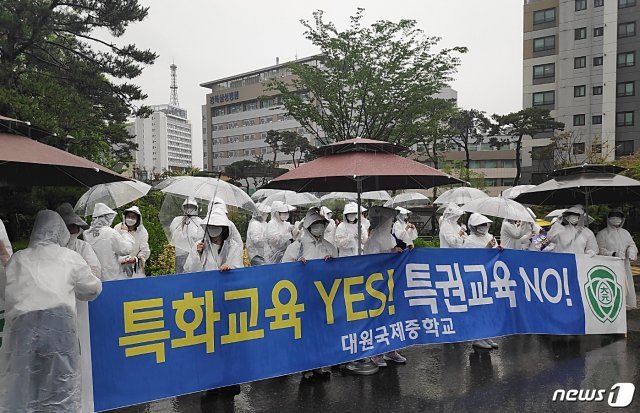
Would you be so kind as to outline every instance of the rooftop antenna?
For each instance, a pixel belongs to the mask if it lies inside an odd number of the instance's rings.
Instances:
[[[178,89],[177,82],[177,77],[176,73],[177,67],[173,61],[170,66],[171,72],[171,76],[170,97],[169,104],[173,106],[179,107],[179,104],[177,90]]]

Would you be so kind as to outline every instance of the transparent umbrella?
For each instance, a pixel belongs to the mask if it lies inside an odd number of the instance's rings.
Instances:
[[[510,199],[514,199],[519,195],[524,192],[525,192],[530,189],[535,187],[535,185],[518,185],[507,189],[503,191],[502,192],[500,196]]]
[[[103,203],[114,209],[134,201],[146,195],[152,186],[140,181],[122,181],[103,184],[99,184],[92,187],[80,197],[74,208],[77,213],[82,216],[88,216],[92,214],[96,203]]]
[[[411,206],[428,205],[430,201],[428,197],[420,193],[416,192],[405,192],[397,195],[384,204],[385,207],[405,206]]]
[[[317,206],[320,204],[320,199],[314,195],[310,193],[304,192],[298,193],[293,191],[287,190],[279,190],[278,192],[271,195],[264,199],[261,203],[261,205],[268,206],[270,207],[273,202],[278,201],[294,206],[310,205]]]
[[[432,203],[437,204],[441,204],[454,203],[458,205],[462,205],[472,201],[476,199],[488,198],[488,195],[482,191],[478,189],[470,187],[458,187],[451,189],[444,192]]]
[[[183,197],[183,200],[190,196],[206,202],[207,204],[217,197],[228,206],[233,206],[244,210],[251,213],[257,213],[258,211],[254,202],[241,188],[216,178],[204,177],[196,177],[188,176],[175,181],[163,189],[162,192]]]
[[[501,197],[488,197],[486,198],[478,199],[468,202],[461,207],[464,211],[477,213],[490,216],[527,222],[535,223],[535,218],[528,212],[526,207],[515,201]]]
[[[175,182],[181,179],[186,178],[189,176],[172,176],[174,177],[170,177],[163,180],[151,188],[154,190],[160,191]]]
[[[262,201],[263,200],[269,196],[276,193],[280,192],[282,190],[274,189],[259,189],[251,195],[252,200],[256,202]]]
[[[391,197],[387,191],[379,190],[381,191],[373,191],[363,192],[361,195],[361,199],[365,200],[378,201],[387,201],[391,199]],[[357,193],[353,192],[332,192],[325,195],[319,199],[323,202],[330,200],[338,199],[355,200],[357,199]]]

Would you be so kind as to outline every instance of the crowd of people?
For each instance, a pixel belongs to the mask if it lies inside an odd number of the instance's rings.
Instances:
[[[28,247],[13,254],[4,226],[0,226],[0,304],[5,310],[5,337],[0,353],[0,404],[5,408],[29,406],[36,411],[75,411],[80,403],[79,380],[81,352],[77,345],[78,330],[83,329],[76,321],[78,312],[86,311],[86,302],[100,295],[103,281],[144,277],[146,263],[150,256],[149,239],[140,210],[134,206],[124,210],[121,222],[113,226],[117,213],[105,204],[96,203],[89,226],[66,202],[55,211],[45,210],[38,213]],[[371,207],[368,211],[352,202],[345,204],[340,221],[327,206],[310,208],[301,220],[291,223],[291,214],[297,208],[277,201],[268,206],[259,205],[248,226],[246,237],[246,252],[251,266],[318,259],[327,260],[339,257],[390,252],[398,253],[413,248],[418,235],[416,227],[408,221],[411,211],[404,208]],[[440,248],[501,248],[612,256],[624,259],[627,266],[627,303],[636,303],[629,260],[636,260],[638,250],[629,232],[623,228],[625,217],[622,209],[613,209],[608,213],[607,226],[596,235],[588,228],[588,216],[580,204],[569,208],[549,226],[539,227],[532,223],[506,219],[502,221],[499,240],[491,234],[492,220],[475,212],[463,223],[464,211],[454,203],[446,206],[439,222]],[[182,205],[182,214],[174,218],[170,225],[170,240],[175,248],[175,270],[176,274],[212,270],[227,271],[244,266],[243,256],[245,245],[239,232],[228,216],[227,206],[218,198],[212,201],[202,219],[196,199],[187,198]],[[355,374],[372,374],[389,362],[406,363],[406,358],[394,351],[343,365],[342,369]],[[302,373],[304,380],[331,375],[328,367]],[[473,346],[489,350],[499,346],[492,338],[473,342]]]

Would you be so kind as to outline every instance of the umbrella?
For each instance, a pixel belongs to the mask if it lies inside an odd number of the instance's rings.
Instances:
[[[185,178],[187,178],[187,176],[173,176],[163,180],[157,184],[152,187],[152,190],[160,191],[178,180]]]
[[[127,181],[128,179],[100,165],[57,148],[36,141],[26,137],[12,134],[0,133],[0,186],[82,186],[89,187],[103,183],[122,181]]]
[[[536,186],[534,185],[519,185],[512,187],[505,190],[499,195],[503,197],[505,198],[512,199],[514,199],[515,198],[523,192],[524,192]]]
[[[488,198],[488,195],[482,191],[478,189],[470,187],[458,187],[446,191],[439,196],[433,203],[436,204],[442,204],[453,203],[459,205],[465,204],[472,201],[476,199],[484,198]]]
[[[261,202],[261,205],[268,206],[270,207],[273,202],[279,201],[292,206],[311,205],[316,206],[320,204],[320,200],[314,195],[306,192],[298,193],[292,191],[286,190],[280,190],[273,194],[270,195]]]
[[[240,208],[251,213],[257,213],[258,211],[254,203],[249,196],[240,188],[217,178],[188,176],[180,179],[176,180],[161,191],[165,193],[179,196],[183,200],[190,196],[209,203],[216,197],[223,201],[226,205]]]
[[[414,205],[412,206],[421,205],[426,205],[430,202],[429,198],[424,195],[420,193],[414,192],[405,192],[407,193],[402,193],[394,197],[384,204],[385,207],[394,207],[400,205]]]
[[[465,211],[470,212],[474,212],[485,215],[507,219],[529,222],[533,223],[535,220],[524,206],[515,201],[501,197],[486,197],[488,198],[477,199],[464,204],[461,208]]]
[[[640,181],[635,180],[612,172],[624,170],[620,168],[607,165],[583,165],[553,172],[553,178],[519,195],[515,200],[522,203],[540,205],[566,205],[583,204],[587,205],[598,204],[621,203],[640,199]]]
[[[367,200],[378,201],[387,201],[391,199],[391,196],[385,191],[373,191],[363,192],[361,195],[361,199]],[[334,199],[340,199],[357,200],[357,192],[332,192],[328,194],[321,197],[320,200],[323,202]]]
[[[557,209],[555,210],[554,210],[545,216],[545,218],[549,218],[550,219],[561,216],[566,210],[567,209]]]
[[[92,214],[96,203],[103,203],[114,209],[134,201],[146,195],[152,186],[140,181],[135,180],[133,181],[127,181],[99,184],[92,187],[81,196],[73,209],[81,216],[88,216]]]
[[[275,189],[259,189],[251,195],[251,198],[256,202],[258,202],[263,200],[269,196],[280,191],[281,190]]]

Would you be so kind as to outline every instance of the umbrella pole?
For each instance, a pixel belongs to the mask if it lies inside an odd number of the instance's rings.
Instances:
[[[358,215],[357,219],[358,231],[358,241],[357,239],[358,247],[358,255],[362,255],[362,247],[361,243],[362,235],[362,225],[361,204],[362,182],[361,178],[356,178],[357,182],[357,193]]]

